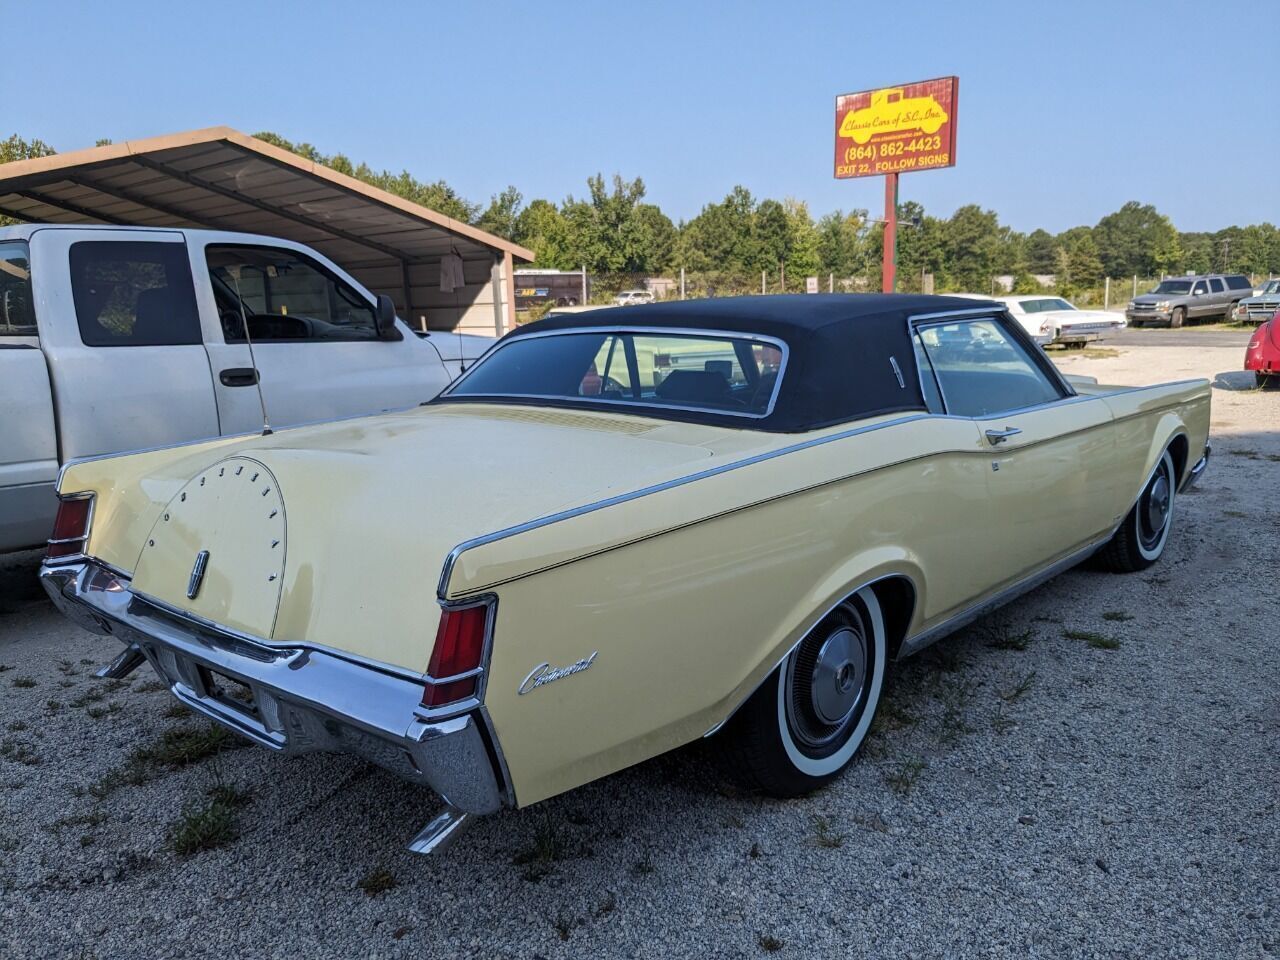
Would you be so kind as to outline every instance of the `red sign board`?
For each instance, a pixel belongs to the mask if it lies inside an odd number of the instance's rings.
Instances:
[[[922,82],[843,95],[836,98],[834,177],[855,178],[940,168],[955,165],[958,94],[958,77],[951,76]]]

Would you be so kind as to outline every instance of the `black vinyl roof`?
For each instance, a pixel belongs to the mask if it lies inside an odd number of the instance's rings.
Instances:
[[[881,414],[926,409],[917,372],[908,319],[916,315],[989,308],[1002,313],[1003,305],[959,297],[893,294],[760,295],[756,296],[683,301],[612,308],[547,318],[519,327],[503,339],[513,339],[540,333],[592,328],[696,329],[774,338],[787,344],[788,354],[776,403],[770,415],[753,421],[709,411],[643,410],[644,415],[724,426],[782,432],[799,432]]]

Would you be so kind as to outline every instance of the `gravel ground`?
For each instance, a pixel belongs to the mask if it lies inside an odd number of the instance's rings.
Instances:
[[[1253,391],[1236,348],[1138,347],[1106,358],[1063,357],[1064,368],[1115,382],[1149,382],[1195,375],[1214,378],[1214,459],[1199,488],[1179,501],[1176,529],[1162,563],[1141,575],[1119,576],[1078,569],[892,671],[876,731],[863,755],[836,784],[803,801],[778,802],[739,792],[714,772],[714,745],[699,744],[528,809],[483,820],[442,857],[414,858],[400,846],[435,809],[432,797],[350,758],[314,756],[284,761],[255,748],[224,751],[142,671],[123,684],[93,680],[91,672],[116,646],[60,619],[31,585],[34,557],[11,558],[0,572],[0,951],[2,957],[651,957],[690,956],[1031,957],[1268,957],[1280,954],[1279,673],[1276,656],[1280,391]],[[174,853],[171,830],[220,788],[212,813],[173,837],[189,840],[196,825],[224,845],[186,855]]]

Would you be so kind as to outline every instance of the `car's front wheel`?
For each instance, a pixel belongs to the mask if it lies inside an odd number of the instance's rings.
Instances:
[[[1182,307],[1176,307],[1172,312],[1170,322],[1170,328],[1181,328],[1184,324],[1186,316],[1186,310]]]
[[[874,591],[867,586],[832,610],[814,627],[729,722],[724,732],[728,750],[725,758],[732,772],[750,785],[774,796],[789,797],[805,794],[832,780],[848,765],[864,741],[879,702],[885,669],[886,645],[884,618]]]
[[[1172,454],[1166,449],[1137,501],[1111,539],[1098,553],[1098,559],[1105,568],[1118,572],[1132,572],[1145,569],[1155,563],[1163,553],[1172,524],[1177,480]]]

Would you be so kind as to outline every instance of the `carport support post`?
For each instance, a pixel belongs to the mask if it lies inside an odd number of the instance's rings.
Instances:
[[[896,249],[898,186],[899,173],[888,173],[885,179],[885,206],[883,244],[882,289],[886,294],[896,290]]]
[[[404,299],[404,322],[412,327],[415,322],[411,300],[411,287],[409,273],[409,265],[407,260],[401,259],[402,295]],[[425,314],[417,325],[424,333],[427,328]]]
[[[491,287],[493,303],[495,334],[498,338],[504,335],[504,316],[502,286],[502,254],[495,251],[492,261],[491,270]],[[459,326],[461,321],[459,316]]]

